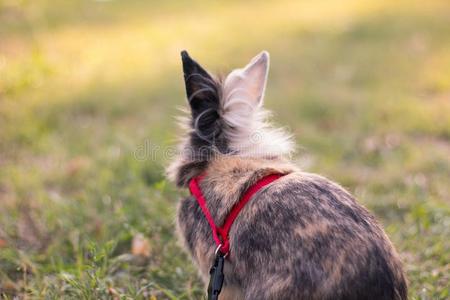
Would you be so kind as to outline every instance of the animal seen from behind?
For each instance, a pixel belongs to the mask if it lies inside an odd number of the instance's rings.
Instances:
[[[257,190],[250,200],[240,211],[229,231],[229,250],[224,261],[224,282],[219,299],[331,299],[335,300],[368,299],[407,299],[407,284],[400,260],[392,244],[376,219],[341,186],[321,176],[300,171],[289,159],[293,150],[291,136],[281,129],[274,128],[268,120],[269,113],[262,107],[269,66],[269,53],[263,52],[255,57],[243,68],[234,70],[223,79],[212,76],[183,50],[181,54],[190,115],[184,121],[186,132],[181,141],[178,155],[168,168],[168,176],[180,187],[188,187],[192,180],[201,178],[198,184],[212,218],[217,225],[221,225],[249,188],[271,174],[279,174],[279,178]],[[195,197],[191,195],[181,200],[178,209],[177,225],[179,234],[205,282],[209,279],[209,271],[216,258],[217,249],[210,225]]]

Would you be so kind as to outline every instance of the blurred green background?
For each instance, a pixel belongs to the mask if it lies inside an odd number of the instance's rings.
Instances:
[[[181,193],[164,179],[163,168],[170,155],[162,150],[150,155],[146,151],[173,145],[178,131],[174,121],[178,106],[185,104],[179,53],[183,48],[210,70],[223,73],[244,64],[263,48],[270,52],[272,63],[265,103],[274,113],[276,122],[291,129],[298,143],[297,162],[306,170],[320,173],[341,183],[378,217],[401,254],[409,278],[411,299],[448,299],[450,272],[450,1],[444,1],[196,1],[174,1],[0,0],[0,293],[2,298],[44,299],[200,299],[203,294],[203,288],[189,259],[179,247],[174,236],[174,218],[176,205]]]

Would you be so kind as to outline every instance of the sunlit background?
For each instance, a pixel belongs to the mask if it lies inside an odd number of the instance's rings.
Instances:
[[[203,287],[189,259],[179,247],[174,236],[174,213],[181,193],[164,179],[163,167],[171,156],[163,150],[174,143],[178,131],[173,118],[185,102],[179,52],[185,48],[208,69],[222,74],[247,63],[252,56],[265,48],[271,55],[271,68],[265,103],[274,112],[276,123],[290,128],[299,144],[296,159],[303,169],[325,175],[344,185],[379,218],[402,257],[409,278],[411,299],[448,299],[450,274],[450,1],[341,1],[176,1],[0,0],[0,294],[8,300],[16,296],[26,299],[199,299],[203,294]]]

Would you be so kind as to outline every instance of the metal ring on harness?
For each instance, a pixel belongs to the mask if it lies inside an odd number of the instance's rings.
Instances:
[[[215,256],[217,256],[220,250],[223,246],[222,242],[221,244],[218,245],[214,252]],[[228,252],[224,254],[222,254],[225,259],[227,257],[229,253]]]
[[[214,254],[217,255],[217,254],[223,245],[224,244],[219,244],[215,250]]]

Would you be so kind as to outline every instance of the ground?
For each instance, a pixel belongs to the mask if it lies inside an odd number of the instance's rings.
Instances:
[[[450,1],[225,1],[126,1],[0,0],[0,295],[7,300],[17,296],[24,299],[197,299],[202,297],[203,289],[195,269],[176,241],[174,234],[174,216],[178,198],[187,191],[180,191],[164,179],[163,169],[172,156],[177,130],[174,117],[185,103],[179,51],[186,49],[209,69],[223,73],[243,65],[263,48],[270,52],[272,65],[265,103],[273,112],[277,123],[290,129],[299,145],[295,160],[305,170],[322,174],[342,184],[377,216],[400,253],[408,275],[411,299],[448,299],[450,274],[450,25]]]

